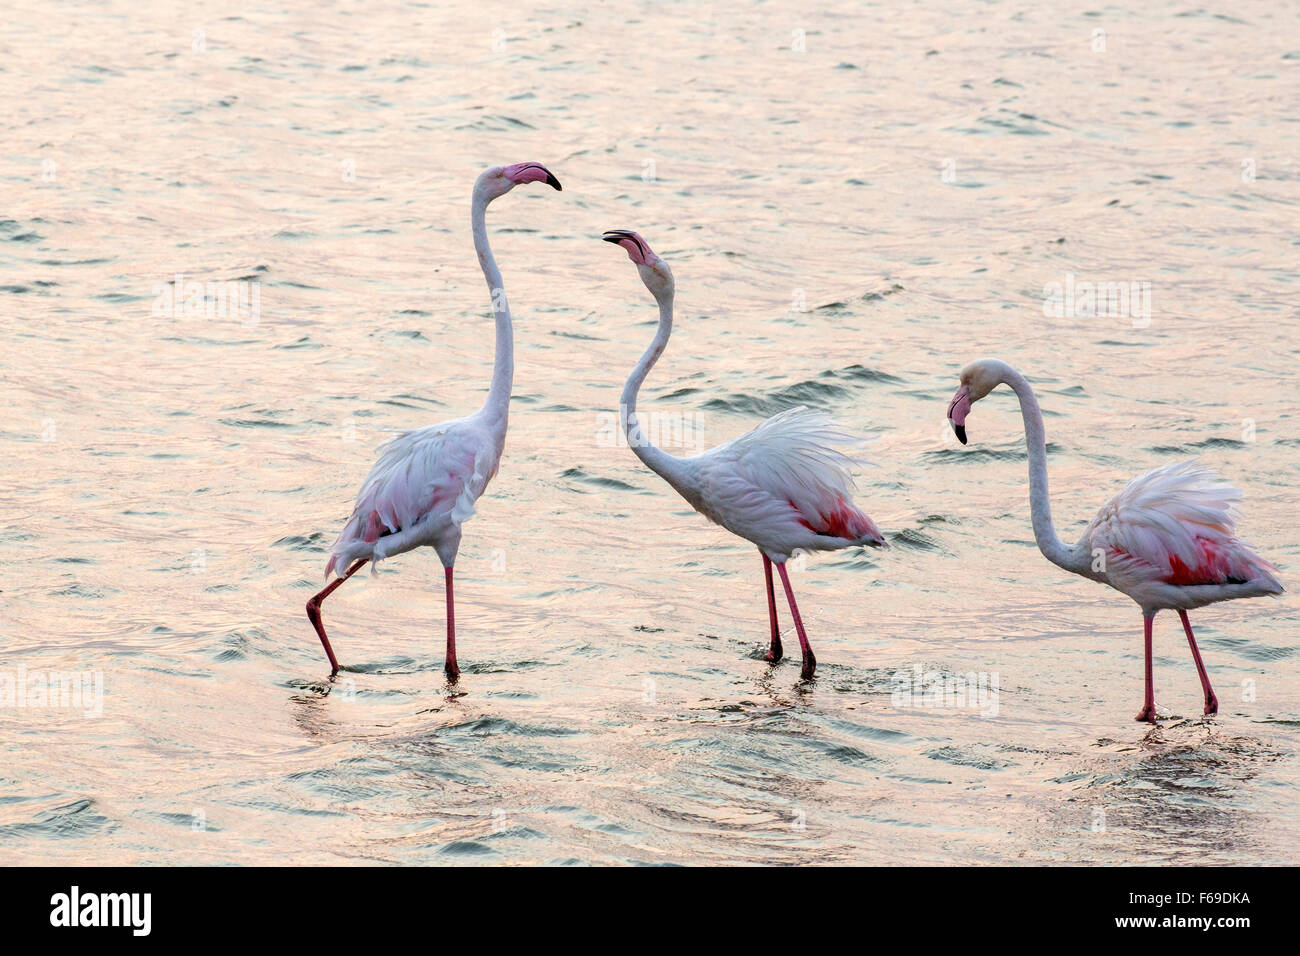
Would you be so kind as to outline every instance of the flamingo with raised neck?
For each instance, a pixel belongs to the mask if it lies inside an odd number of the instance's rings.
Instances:
[[[337,569],[348,569],[307,602],[306,611],[332,666],[331,677],[340,670],[321,618],[321,602],[369,560],[374,568],[380,560],[424,546],[433,547],[444,566],[446,613],[446,652],[444,669],[449,681],[457,681],[460,671],[456,658],[453,571],[464,524],[475,512],[474,506],[498,468],[504,447],[514,367],[512,322],[501,276],[489,245],[485,218],[488,205],[522,183],[543,182],[560,191],[561,185],[551,172],[537,162],[490,167],[478,176],[472,192],[471,217],[473,241],[490,295],[495,321],[494,373],[483,408],[469,416],[406,432],[386,444],[359,491],[352,514],[331,549],[325,577]]]
[[[852,501],[853,484],[848,467],[854,462],[834,446],[856,440],[825,414],[800,407],[784,411],[736,439],[692,457],[677,458],[650,442],[635,420],[638,391],[665,348],[672,330],[675,282],[669,265],[635,231],[611,230],[601,238],[624,248],[659,307],[659,323],[653,340],[629,376],[622,394],[620,413],[629,444],[641,461],[671,485],[692,507],[708,519],[756,545],[763,557],[771,639],[765,660],[776,664],[782,655],[771,565],[778,569],[802,652],[801,679],[812,680],[816,663],[787,574],[786,561],[794,551],[838,550],[856,545],[884,546],[885,540],[871,520]]]

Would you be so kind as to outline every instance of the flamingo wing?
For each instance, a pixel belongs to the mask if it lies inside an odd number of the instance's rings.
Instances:
[[[333,546],[326,574],[338,567],[346,567],[359,550],[366,553],[381,537],[401,532],[432,518],[444,518],[460,526],[475,513],[474,504],[494,474],[497,462],[491,444],[469,420],[461,419],[402,433],[381,447],[381,454],[359,491],[353,512]]]
[[[859,444],[864,441],[841,428],[829,415],[800,406],[775,415],[743,435],[698,457],[701,473],[717,491],[730,489],[737,505],[750,510],[756,518],[790,520],[819,535],[851,541],[883,541],[877,528],[853,503],[854,484],[849,468],[862,462],[843,453],[837,446]]]
[[[1211,470],[1190,461],[1160,467],[1137,476],[1099,511],[1083,534],[1094,554],[1099,550],[1105,552],[1108,572],[1123,580],[1156,581],[1179,586],[1241,584],[1263,577],[1271,579],[1272,567],[1235,536],[1235,523],[1242,494]]]

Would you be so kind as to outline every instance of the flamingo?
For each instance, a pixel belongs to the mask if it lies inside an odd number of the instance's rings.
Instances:
[[[453,571],[464,524],[475,512],[474,504],[498,469],[504,446],[513,373],[513,339],[511,317],[500,274],[488,242],[485,219],[488,204],[521,184],[542,181],[559,191],[562,187],[554,175],[541,164],[528,162],[488,168],[477,177],[472,193],[471,216],[473,241],[491,297],[495,321],[495,356],[491,386],[483,407],[471,415],[402,433],[382,447],[380,457],[361,486],[351,515],[331,549],[325,575],[346,569],[306,604],[307,615],[319,637],[335,675],[340,667],[321,620],[322,601],[370,560],[373,569],[380,560],[424,546],[434,547],[445,569],[446,651],[444,670],[450,682],[458,681],[460,672],[456,658]]]
[[[763,557],[771,641],[764,660],[774,664],[783,657],[771,567],[776,564],[802,651],[801,680],[812,680],[816,664],[784,564],[794,550],[836,550],[858,545],[884,546],[885,541],[877,527],[852,501],[853,482],[848,469],[854,460],[835,449],[834,444],[856,441],[827,415],[798,406],[775,415],[742,436],[692,457],[678,459],[651,443],[635,420],[636,401],[641,384],[666,347],[673,321],[674,278],[668,264],[634,231],[610,230],[601,238],[624,248],[659,307],[659,323],[653,340],[629,376],[621,397],[621,414],[630,447],[646,466],[659,475],[697,511],[716,524],[755,544]]]
[[[1152,665],[1152,632],[1154,615],[1165,608],[1178,611],[1203,689],[1205,715],[1217,714],[1218,704],[1189,621],[1187,611],[1224,600],[1282,594],[1283,588],[1273,573],[1276,569],[1235,536],[1234,524],[1243,495],[1212,471],[1191,461],[1170,464],[1138,475],[1098,511],[1075,546],[1066,546],[1054,531],[1049,503],[1044,424],[1038,402],[1025,376],[1004,362],[984,358],[962,369],[959,388],[948,406],[948,418],[960,443],[967,444],[965,421],[972,405],[1002,383],[1008,385],[1018,397],[1024,424],[1028,456],[1032,526],[1038,548],[1049,561],[1064,569],[1109,586],[1129,596],[1143,611],[1145,652],[1145,700],[1136,720],[1156,723]]]

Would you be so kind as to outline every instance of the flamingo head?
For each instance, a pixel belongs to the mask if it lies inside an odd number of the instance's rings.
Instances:
[[[625,230],[609,230],[602,236],[602,240],[619,245],[627,251],[630,260],[637,265],[638,270],[645,285],[655,298],[661,300],[666,296],[671,296],[674,290],[674,279],[668,264],[651,249],[646,241],[636,232]]]
[[[960,385],[948,407],[947,418],[957,438],[963,445],[967,443],[965,422],[973,403],[983,398],[999,384],[1006,380],[1005,376],[1010,367],[1004,363],[994,359],[980,359],[966,366],[961,372]]]
[[[533,182],[544,182],[558,191],[562,189],[561,185],[554,175],[545,167],[538,163],[525,162],[506,166],[494,166],[484,171],[479,177],[478,186],[484,190],[489,201],[502,196],[518,185]]]

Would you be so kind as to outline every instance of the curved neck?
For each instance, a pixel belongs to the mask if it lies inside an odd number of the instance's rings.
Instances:
[[[629,376],[620,399],[620,419],[630,446],[641,461],[684,494],[690,483],[680,460],[657,447],[648,439],[637,420],[636,405],[639,390],[646,377],[665,349],[671,333],[673,317],[673,299],[671,293],[658,300],[660,315],[659,322],[654,338]]]
[[[473,195],[471,215],[474,246],[489,290],[495,321],[495,351],[493,375],[489,393],[482,410],[498,415],[504,425],[507,418],[514,371],[512,322],[501,276],[488,242],[485,217],[490,199],[476,187]]]
[[[1028,382],[1019,372],[1009,369],[1003,380],[1017,395],[1023,417],[1028,458],[1032,525],[1036,544],[1045,557],[1057,565],[1070,570],[1076,570],[1073,550],[1063,543],[1055,531],[1051,514],[1046,461],[1045,430],[1040,407]]]

